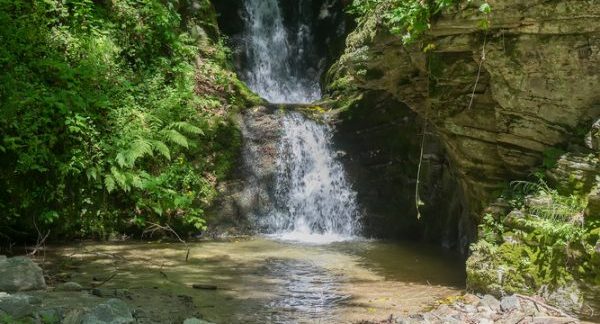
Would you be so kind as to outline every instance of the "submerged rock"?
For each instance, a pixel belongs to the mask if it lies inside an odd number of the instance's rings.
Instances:
[[[76,309],[69,314],[65,320],[65,323],[98,324],[123,324],[134,323],[134,319],[128,305],[124,302],[114,298],[88,309]]]
[[[39,290],[46,289],[46,284],[43,275],[42,269],[29,258],[25,257],[18,257],[8,258],[4,257],[0,259],[0,291],[15,292],[33,290]]]
[[[83,287],[79,284],[75,282],[66,282],[61,284],[56,287],[56,290],[61,291],[79,291],[83,289]]]
[[[214,324],[211,322],[207,321],[193,317],[194,318],[189,318],[184,321],[183,324]]]

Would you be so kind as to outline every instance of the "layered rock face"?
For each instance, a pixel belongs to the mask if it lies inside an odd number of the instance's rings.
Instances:
[[[345,169],[357,192],[359,201],[364,211],[363,223],[364,235],[377,237],[423,239],[438,242],[449,248],[456,248],[462,235],[464,243],[459,245],[465,246],[468,239],[466,235],[474,235],[473,224],[458,224],[464,203],[461,191],[450,169],[448,160],[438,137],[429,130],[423,128],[424,122],[416,113],[384,91],[368,91],[352,101],[349,108],[340,112],[334,119],[336,126],[334,143],[342,153]],[[423,144],[423,156],[419,184],[420,199],[424,202],[419,208],[422,218],[417,219],[415,194],[422,142]],[[424,132],[425,140],[421,140]]]
[[[484,207],[509,180],[527,176],[535,166],[540,165],[548,148],[572,149],[567,143],[577,143],[600,114],[600,56],[600,4],[588,1],[490,1],[493,11],[489,18],[478,12],[475,4],[466,4],[445,13],[434,22],[429,33],[416,43],[405,47],[400,37],[389,34],[378,15],[369,16],[348,38],[346,52],[330,71],[327,85],[332,98],[347,98],[350,93],[385,92],[398,102],[396,109],[407,107],[418,115],[441,142],[452,172],[462,188],[454,193],[464,197],[462,223],[478,223]],[[412,127],[398,128],[398,134],[421,137]],[[489,19],[490,30],[482,31],[478,26],[482,19]],[[473,237],[468,232],[461,237]]]

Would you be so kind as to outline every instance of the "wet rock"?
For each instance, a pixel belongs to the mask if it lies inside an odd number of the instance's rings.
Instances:
[[[26,257],[19,257],[7,258],[5,257],[0,260],[0,291],[13,292],[33,290],[39,290],[46,289],[46,284],[43,275],[42,269],[30,259]]]
[[[124,302],[118,299],[110,299],[107,301],[95,306],[88,311],[78,312],[75,318],[79,318],[81,324],[124,324],[133,323],[134,319],[128,305]]]
[[[56,290],[61,291],[80,291],[84,288],[81,285],[75,282],[66,282],[61,284],[56,287]]]
[[[24,317],[33,316],[35,311],[35,307],[34,304],[37,304],[37,300],[33,300],[30,296],[24,295],[13,295],[3,294],[0,298],[0,310],[7,314],[15,319],[20,319]]]
[[[503,312],[509,312],[521,310],[521,306],[519,298],[513,295],[511,296],[503,297],[500,302],[500,307]]]
[[[59,309],[50,308],[52,309],[43,309],[37,312],[38,317],[42,319],[43,323],[61,323],[62,313]]]

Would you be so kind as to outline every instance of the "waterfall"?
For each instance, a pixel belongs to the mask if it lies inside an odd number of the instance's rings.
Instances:
[[[245,58],[246,64],[243,78],[251,89],[270,102],[277,103],[307,103],[319,99],[321,95],[318,78],[319,72],[316,64],[307,59],[313,51],[312,46],[312,32],[310,24],[310,0],[297,0],[301,16],[296,25],[288,29],[294,33],[290,35],[284,24],[282,11],[277,0],[245,0]]]
[[[277,151],[275,185],[272,193],[273,199],[271,211],[262,215],[256,215],[258,225],[266,232],[284,239],[322,243],[347,239],[357,235],[359,214],[354,192],[347,180],[341,163],[337,160],[337,155],[329,144],[332,134],[330,127],[306,118],[297,112],[286,112],[281,118],[282,129]],[[311,21],[311,0],[298,0],[288,5],[297,5],[298,17],[286,26],[278,0],[245,0],[245,66],[243,75],[248,86],[268,101],[278,103],[307,103],[320,99],[319,70],[314,54]]]
[[[346,239],[358,234],[358,207],[356,203],[356,194],[347,182],[342,163],[336,159],[335,152],[330,148],[331,130],[326,126],[307,119],[298,113],[292,112],[283,116],[283,128],[284,132],[280,141],[278,151],[275,195],[277,207],[264,219],[268,230],[285,239],[322,242],[341,240]]]

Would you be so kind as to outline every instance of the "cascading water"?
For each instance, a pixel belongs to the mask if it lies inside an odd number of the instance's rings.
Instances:
[[[276,182],[272,210],[265,215],[258,215],[258,223],[266,232],[284,239],[321,243],[344,240],[357,235],[359,214],[354,193],[346,179],[342,165],[336,158],[336,154],[328,144],[332,133],[328,126],[308,119],[295,112],[282,115],[282,135],[278,146]],[[321,98],[317,68],[311,61],[313,39],[311,29],[311,0],[297,0],[299,19],[295,20],[296,26],[285,26],[282,11],[277,0],[246,0],[245,79],[250,88],[269,101],[279,103],[307,103]],[[288,31],[294,31],[293,35],[288,35]]]
[[[277,0],[246,0],[245,5],[246,14],[245,19],[245,72],[243,76],[248,86],[268,101],[275,103],[306,103],[319,99],[321,95],[316,67],[305,59],[313,52],[312,45],[312,36],[308,11],[310,0],[299,0],[297,3],[300,13],[304,19],[299,19],[295,28],[289,29],[295,32],[290,36],[284,25],[282,11]]]
[[[276,191],[277,208],[266,218],[269,229],[283,238],[296,240],[322,242],[341,240],[357,235],[359,214],[354,192],[346,180],[342,164],[337,160],[328,143],[332,134],[328,127],[307,119],[298,113],[289,113],[283,117],[283,126],[284,132],[278,148]]]

